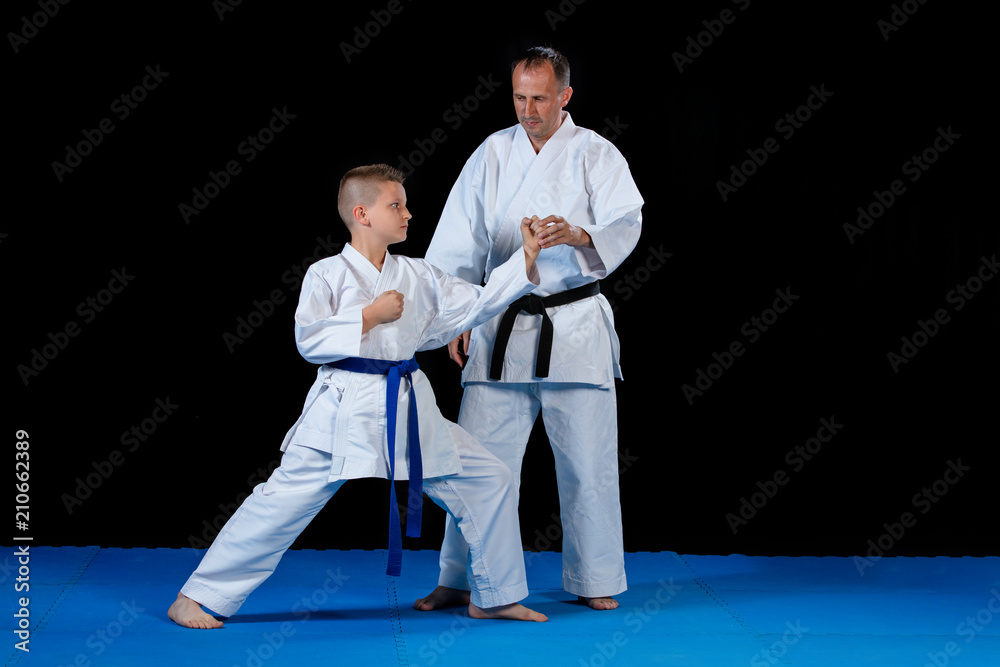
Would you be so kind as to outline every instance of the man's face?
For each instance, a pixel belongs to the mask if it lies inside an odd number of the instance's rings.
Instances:
[[[367,214],[372,230],[377,238],[387,245],[404,241],[407,235],[408,222],[412,216],[406,207],[406,197],[405,190],[402,184],[394,182],[383,182],[381,186],[381,194],[372,206],[367,207]]]
[[[522,63],[518,65],[512,76],[513,98],[518,120],[528,135],[537,152],[559,127],[562,121],[562,109],[568,102],[573,90],[570,86],[561,90],[551,64],[547,62],[541,66],[526,71]]]

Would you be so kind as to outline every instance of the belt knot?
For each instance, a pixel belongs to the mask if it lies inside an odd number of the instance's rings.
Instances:
[[[553,325],[545,309],[571,303],[600,293],[599,283],[595,281],[573,289],[543,297],[530,293],[513,302],[504,313],[500,322],[491,358],[489,378],[493,380],[501,380],[507,345],[516,319],[520,312],[542,316],[541,328],[539,337],[534,375],[539,378],[546,378],[548,374],[553,336]]]

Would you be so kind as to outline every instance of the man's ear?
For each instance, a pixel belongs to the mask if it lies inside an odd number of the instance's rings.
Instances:
[[[561,107],[565,107],[568,103],[572,95],[573,91],[572,87],[567,86],[564,90],[562,94],[561,103]]]

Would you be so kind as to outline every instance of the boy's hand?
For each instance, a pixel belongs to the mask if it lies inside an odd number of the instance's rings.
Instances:
[[[361,332],[365,333],[378,324],[391,322],[399,319],[403,312],[404,301],[403,295],[394,290],[389,290],[379,295],[369,306],[362,310],[363,328]]]
[[[539,222],[537,216],[532,216],[532,218],[523,218],[521,225],[521,233],[523,241],[523,246],[527,260],[531,263],[536,259],[540,249],[539,241],[534,230],[535,226]]]
[[[536,234],[540,248],[546,248],[562,244],[578,247],[593,247],[592,239],[585,230],[570,223],[561,216],[551,215],[539,220],[536,215],[532,217],[532,229]]]
[[[460,368],[464,368],[464,364],[468,357],[467,354],[469,348],[469,344],[471,331],[466,331],[454,340],[449,342],[447,347],[449,356]]]

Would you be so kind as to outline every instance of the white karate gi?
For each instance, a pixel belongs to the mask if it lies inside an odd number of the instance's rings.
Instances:
[[[593,598],[620,593],[626,588],[617,471],[617,420],[614,378],[620,378],[619,344],[608,299],[599,295],[547,310],[555,330],[548,378],[533,376],[541,316],[519,314],[507,347],[501,381],[489,381],[489,366],[500,315],[473,330],[463,377],[465,392],[458,423],[510,467],[518,483],[523,453],[536,415],[541,410],[555,458],[563,534],[563,588],[575,594]],[[611,274],[634,248],[640,235],[642,200],[622,155],[612,144],[594,132],[576,126],[567,112],[562,123],[537,154],[520,124],[491,135],[468,160],[450,194],[425,258],[440,269],[474,283],[492,275],[518,241],[522,217],[558,215],[589,233],[595,248],[578,248],[562,245],[542,250],[537,261],[542,283],[533,293],[544,296],[575,288]],[[441,585],[465,589],[464,544],[449,520],[441,557]]]
[[[235,614],[246,598],[274,569],[284,552],[347,478],[390,477],[386,431],[386,377],[321,366],[301,415],[284,439],[282,464],[265,483],[259,485],[227,523],[181,592],[224,617]],[[381,272],[349,244],[341,254],[313,263],[304,280],[295,319],[296,341],[301,354],[309,361],[325,364],[349,357],[395,360],[409,360],[416,351],[440,347],[466,329],[503,311],[509,303],[538,285],[537,269],[527,275],[523,250],[517,249],[484,288],[445,274],[422,260],[386,255]],[[417,402],[425,493],[457,519],[462,533],[472,546],[467,572],[473,581],[472,602],[482,608],[516,602],[527,595],[523,555],[519,544],[516,501],[508,468],[439,412],[428,378],[419,370],[411,374]],[[405,300],[402,316],[362,334],[362,309],[387,290],[398,290]],[[399,393],[395,479],[408,479],[407,415],[410,386],[403,379]]]

